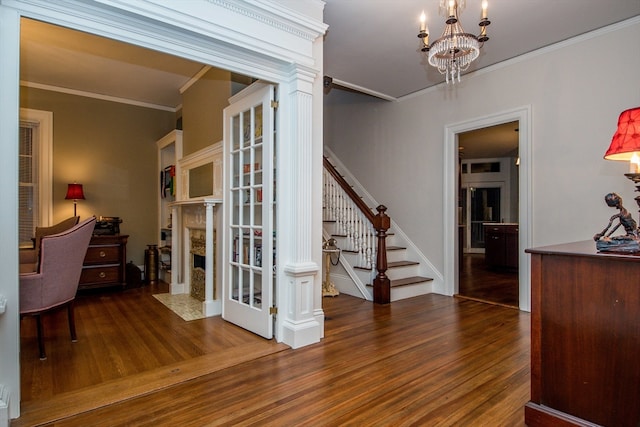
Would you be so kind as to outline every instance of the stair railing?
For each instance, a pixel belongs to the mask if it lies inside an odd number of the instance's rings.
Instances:
[[[386,214],[386,207],[382,205],[377,207],[377,215],[373,212],[356,192],[336,170],[326,157],[324,157],[324,169],[323,190],[324,204],[323,220],[335,221],[336,233],[346,238],[342,249],[356,253],[359,266],[367,269],[371,269],[374,292],[374,303],[385,304],[390,303],[390,281],[386,274],[387,267],[386,244],[386,233],[390,226],[390,218]]]

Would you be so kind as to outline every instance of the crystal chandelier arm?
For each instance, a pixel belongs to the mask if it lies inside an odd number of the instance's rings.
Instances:
[[[451,82],[460,81],[461,72],[466,71],[470,65],[479,55],[479,50],[488,39],[486,27],[491,23],[488,18],[487,1],[483,0],[482,7],[481,20],[479,24],[481,28],[478,36],[465,32],[458,18],[459,13],[466,4],[466,0],[440,0],[440,14],[446,17],[446,24],[441,36],[429,45],[429,35],[426,23],[426,18],[423,12],[420,18],[421,24],[418,36],[423,41],[421,51],[426,53],[429,64],[437,68],[440,73],[444,75],[447,83]]]

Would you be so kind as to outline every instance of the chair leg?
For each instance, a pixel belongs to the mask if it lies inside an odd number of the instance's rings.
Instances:
[[[77,342],[77,337],[75,324],[74,305],[74,301],[72,301],[68,304],[67,308],[68,312],[68,320],[71,338],[72,342]]]
[[[38,315],[35,315],[37,328],[38,345],[40,356],[40,360],[46,360],[46,356],[44,344],[43,330],[42,323],[42,319],[40,314],[36,314]]]

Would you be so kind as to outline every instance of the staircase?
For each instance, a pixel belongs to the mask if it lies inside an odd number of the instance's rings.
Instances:
[[[373,301],[373,282],[377,275],[376,262],[380,263],[377,256],[378,234],[371,223],[370,219],[374,212],[368,204],[377,205],[364,189],[348,184],[344,173],[338,172],[336,166],[344,170],[343,166],[335,159],[325,158],[323,206],[323,239],[334,238],[341,249],[340,266],[333,266],[330,274],[331,280],[341,292]],[[442,278],[434,280],[440,276],[436,270],[394,223],[390,221],[391,227],[386,233],[386,275],[390,280],[391,287],[390,291],[391,301],[399,300],[433,292],[435,283],[442,282]],[[352,177],[348,177],[350,182],[358,182]],[[357,194],[365,194],[364,198]]]

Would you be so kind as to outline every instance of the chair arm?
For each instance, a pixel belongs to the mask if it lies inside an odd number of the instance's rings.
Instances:
[[[28,273],[19,275],[20,283],[19,293],[20,299],[20,314],[41,311],[42,309],[42,297],[43,299],[42,291],[43,275],[39,273]]]

